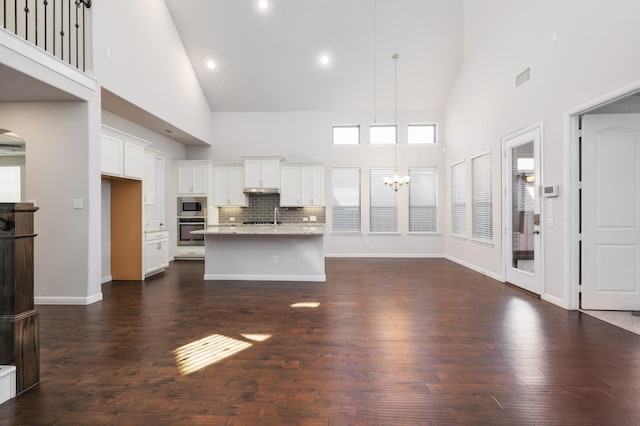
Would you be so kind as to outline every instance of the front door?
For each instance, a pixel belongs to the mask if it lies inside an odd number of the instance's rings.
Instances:
[[[504,210],[505,238],[505,275],[506,281],[533,293],[542,294],[542,281],[540,275],[540,232],[541,228],[540,201],[538,190],[540,183],[540,150],[541,130],[539,126],[528,131],[512,136],[506,137],[503,141],[505,188]]]
[[[640,310],[640,114],[603,114],[599,115],[583,115],[582,120],[582,241],[581,259],[582,277],[582,291],[581,308],[586,309],[613,310]]]

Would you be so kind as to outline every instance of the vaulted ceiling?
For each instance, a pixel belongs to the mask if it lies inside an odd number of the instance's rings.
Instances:
[[[394,99],[394,66],[392,55],[398,52],[397,71],[397,109],[412,110],[442,110],[455,76],[462,54],[462,0],[268,0],[268,9],[260,10],[257,0],[165,0],[212,111],[369,110],[375,108],[392,110]],[[329,65],[322,66],[319,59],[322,54],[329,56]],[[216,67],[213,71],[205,65],[210,60],[215,61]]]

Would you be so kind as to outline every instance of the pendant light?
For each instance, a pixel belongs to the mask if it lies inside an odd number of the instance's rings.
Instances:
[[[397,148],[399,141],[399,131],[397,121],[397,61],[399,56],[396,52],[392,56],[394,63],[394,118],[395,132],[394,155],[394,159],[395,159],[393,176],[383,178],[384,184],[388,186],[396,192],[403,186],[409,183],[410,179],[409,175],[400,176],[398,171],[397,154]]]

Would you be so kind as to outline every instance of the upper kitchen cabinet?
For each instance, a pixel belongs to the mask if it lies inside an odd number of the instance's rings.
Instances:
[[[177,196],[190,195],[207,196],[208,186],[209,168],[210,166],[208,161],[181,161],[176,163],[177,175]]]
[[[145,146],[149,145],[149,142],[143,140],[103,125],[102,131],[101,144],[101,173],[104,175],[114,176],[138,180],[143,180],[145,167],[144,166],[144,152]]]
[[[242,166],[215,166],[214,184],[215,188],[214,193],[214,204],[217,206],[234,206],[245,207],[249,204],[246,194],[244,194],[244,171]]]
[[[297,207],[324,206],[324,166],[319,164],[308,164],[300,165],[289,163],[285,163],[282,167],[282,178],[280,200],[280,205],[284,207]]]
[[[280,164],[282,157],[245,157],[244,164],[244,180],[245,192],[278,192],[280,188]]]
[[[324,165],[301,166],[301,201],[303,206],[324,206]]]

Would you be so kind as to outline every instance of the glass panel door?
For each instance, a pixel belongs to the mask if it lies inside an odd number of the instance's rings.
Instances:
[[[506,281],[531,292],[542,295],[541,264],[541,247],[540,198],[538,192],[540,184],[540,151],[541,129],[537,127],[503,140],[503,148],[505,159],[503,174],[505,187],[504,198],[503,222],[505,226],[504,254],[505,276]]]
[[[512,267],[528,273],[534,273],[535,256],[534,233],[536,213],[535,205],[536,201],[535,192],[535,159],[533,155],[534,143],[533,141],[511,148],[511,154],[512,162],[511,166],[512,202],[512,227],[511,231],[512,245]]]

